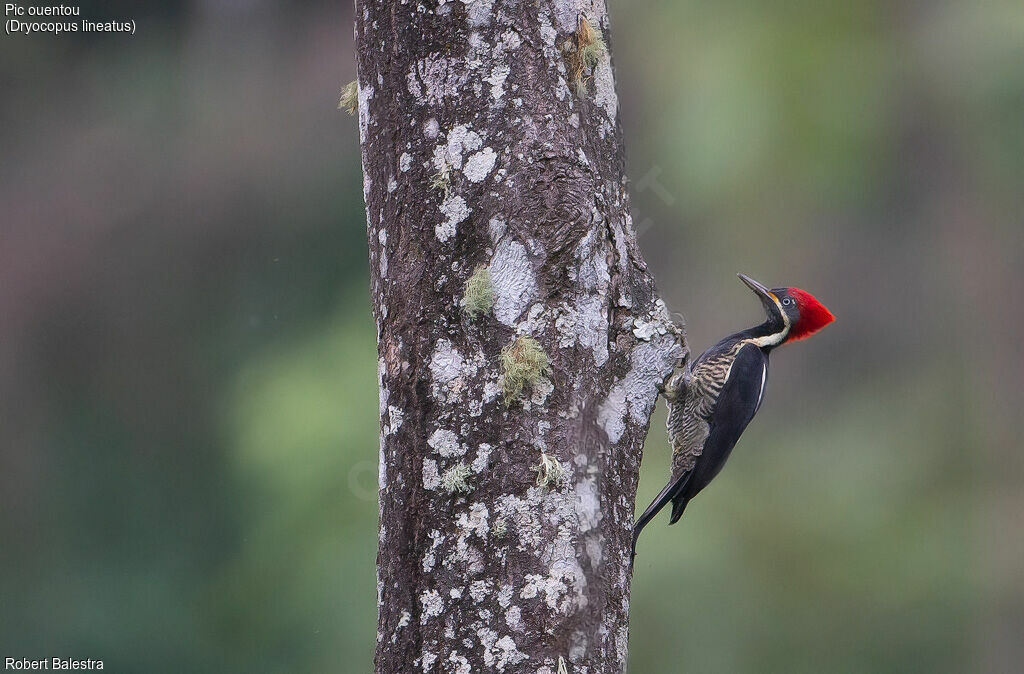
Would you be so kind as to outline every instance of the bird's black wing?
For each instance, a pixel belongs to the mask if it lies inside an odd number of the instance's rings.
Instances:
[[[767,376],[768,356],[756,345],[748,344],[740,349],[735,358],[727,379],[718,396],[710,420],[710,430],[702,452],[688,478],[685,486],[673,495],[673,511],[670,523],[675,523],[682,514],[688,501],[703,489],[719,473],[733,448],[759,407],[765,390]]]

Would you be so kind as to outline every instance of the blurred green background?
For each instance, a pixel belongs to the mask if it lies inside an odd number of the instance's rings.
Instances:
[[[0,206],[0,656],[100,658],[117,672],[370,672],[375,632],[377,394],[356,124],[335,109],[339,86],[355,77],[350,4],[197,0],[190,2],[85,2],[82,16],[137,19],[137,36],[0,36]],[[723,473],[671,530],[658,519],[642,541],[633,590],[630,665],[632,672],[1011,672],[1024,662],[1024,464],[1018,419],[1024,401],[1020,264],[1024,259],[1024,6],[1019,0],[849,3],[638,0],[612,3],[613,44],[640,243],[670,306],[686,315],[694,350],[758,319],[759,307],[732,274],[743,270],[772,285],[795,284],[816,293],[839,317],[821,336],[775,355],[770,396]],[[644,506],[665,481],[668,459],[660,408],[646,450],[639,500]]]

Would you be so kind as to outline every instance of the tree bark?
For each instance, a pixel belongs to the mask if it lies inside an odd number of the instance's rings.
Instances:
[[[606,49],[607,19],[604,2],[465,0],[411,2],[357,0],[358,106],[380,379],[380,455],[377,672],[519,672],[589,674],[624,671],[628,632],[630,531],[643,442],[660,383],[684,356],[684,340],[661,302],[638,250],[629,212],[621,132],[610,59]],[[476,273],[470,307],[465,306],[466,283]],[[590,39],[581,20],[599,28]]]

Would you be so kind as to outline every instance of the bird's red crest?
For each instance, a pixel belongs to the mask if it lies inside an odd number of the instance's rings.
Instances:
[[[789,288],[789,294],[796,301],[800,314],[800,319],[791,328],[787,337],[786,342],[803,339],[813,334],[835,320],[834,315],[810,293],[797,288]]]

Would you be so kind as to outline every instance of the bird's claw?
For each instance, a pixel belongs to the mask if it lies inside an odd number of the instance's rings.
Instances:
[[[658,382],[656,386],[659,393],[666,398],[667,401],[672,402],[678,398],[681,390],[684,385],[684,370],[678,369],[669,376],[665,382]]]

